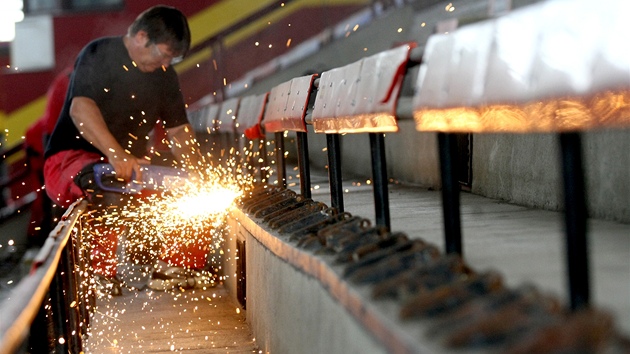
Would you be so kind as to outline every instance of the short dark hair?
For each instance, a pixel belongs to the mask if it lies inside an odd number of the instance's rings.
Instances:
[[[145,31],[148,35],[149,43],[161,44],[162,43],[167,44],[172,51],[174,56],[184,56],[189,49],[191,40],[190,31],[187,20],[181,11],[173,7],[162,5],[157,5],[146,10],[140,14],[130,26],[128,30],[129,35],[134,35],[141,31]]]

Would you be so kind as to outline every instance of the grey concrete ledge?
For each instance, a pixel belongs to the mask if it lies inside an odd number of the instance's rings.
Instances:
[[[332,256],[324,255],[316,255],[310,252],[297,248],[295,242],[290,241],[288,237],[278,235],[261,222],[251,218],[241,210],[235,210],[232,215],[235,221],[250,234],[253,238],[274,255],[308,277],[315,278],[333,300],[339,303],[364,329],[367,333],[383,346],[384,352],[395,353],[428,353],[445,352],[445,348],[441,348],[435,343],[425,343],[422,334],[427,327],[419,320],[402,323],[397,319],[399,307],[394,301],[381,301],[375,302],[370,299],[370,288],[366,286],[359,286],[349,283],[342,278],[342,266],[335,265]],[[339,348],[340,352],[350,348]]]

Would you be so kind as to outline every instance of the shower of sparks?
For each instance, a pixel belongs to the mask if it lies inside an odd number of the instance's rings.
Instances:
[[[227,216],[241,196],[246,195],[256,183],[267,183],[273,170],[262,165],[261,160],[271,161],[274,152],[269,143],[264,147],[259,142],[248,142],[244,147],[212,150],[206,154],[198,166],[190,166],[181,161],[176,164],[178,168],[189,172],[189,178],[171,179],[163,189],[147,196],[132,195],[130,201],[121,208],[108,210],[104,216],[88,213],[82,219],[80,232],[88,241],[97,232],[93,225],[104,225],[112,229],[121,230],[118,249],[118,277],[124,282],[123,293],[133,295],[120,298],[101,295],[92,316],[94,323],[98,323],[98,330],[88,327],[89,347],[114,347],[120,352],[144,352],[157,345],[167,351],[180,352],[200,348],[210,341],[212,348],[224,343],[221,335],[194,334],[190,321],[182,321],[175,318],[162,318],[153,303],[160,297],[169,297],[172,304],[181,313],[199,313],[218,306],[216,300],[222,297],[216,293],[222,288],[213,288],[232,274],[220,276],[222,259],[230,253],[224,251],[224,245],[231,236]],[[204,279],[192,289],[175,288],[164,292],[147,289],[146,285],[158,259],[167,259],[189,263],[186,258],[192,255],[191,249],[202,250],[207,256],[200,269],[193,270]],[[147,331],[164,331],[165,340],[159,341],[147,338]],[[128,312],[138,308],[149,315],[147,319],[130,318]],[[201,335],[196,347],[181,346],[188,340],[182,339],[195,335]],[[220,326],[221,322],[208,317],[210,326]],[[85,288],[94,290],[94,281],[90,284],[85,284]],[[237,307],[236,316],[244,315]],[[88,246],[90,242],[83,242],[84,246]]]
[[[221,226],[235,199],[241,195],[241,186],[233,181],[222,181],[220,177],[207,175],[203,176],[197,180],[186,180],[174,185],[167,191],[161,195],[155,195],[131,204],[118,215],[109,215],[125,225],[127,229],[127,242],[130,249],[137,249],[149,251],[149,257],[168,257],[180,251],[180,247],[193,245],[206,250],[211,254],[213,245],[219,246],[221,240],[216,240],[221,234]],[[156,244],[164,245],[160,248],[155,248]]]
[[[231,239],[227,217],[240,197],[248,194],[255,184],[268,183],[273,173],[274,142],[249,142],[242,146],[224,149],[218,147],[206,134],[206,141],[177,142],[162,140],[166,147],[184,147],[195,153],[206,147],[211,151],[201,153],[201,162],[193,166],[187,158],[174,162],[173,167],[188,173],[189,178],[169,181],[163,189],[146,193],[121,196],[125,205],[99,212],[89,211],[82,216],[74,231],[76,236],[81,238],[81,258],[89,266],[94,255],[90,247],[92,241],[97,240],[102,228],[118,234],[117,261],[118,276],[123,284],[124,297],[112,297],[98,292],[92,269],[77,269],[78,274],[83,280],[79,287],[82,294],[79,300],[70,304],[70,308],[88,307],[92,323],[86,330],[90,347],[116,348],[117,352],[141,353],[157,344],[144,333],[154,330],[164,331],[164,339],[159,344],[172,351],[179,352],[195,349],[182,346],[182,335],[191,332],[190,322],[180,321],[176,318],[161,318],[158,309],[153,307],[156,299],[167,297],[180,313],[202,311],[202,306],[216,308],[221,287],[214,287],[228,278],[236,277],[221,269],[224,262],[235,261],[224,245]],[[190,264],[196,283],[193,289],[174,288],[166,291],[155,291],[146,287],[158,260],[167,259],[183,264]],[[144,140],[149,140],[149,136],[129,135],[123,147],[128,154],[134,145]],[[157,149],[151,148],[146,160],[160,164],[166,161]],[[128,118],[136,124],[147,124],[148,118],[143,111]],[[220,335],[206,336],[213,346],[225,346]],[[0,148],[10,139],[9,129],[0,130]],[[138,318],[128,318],[131,308],[140,309],[144,312]],[[15,246],[11,239],[8,244],[0,245],[3,252]],[[206,257],[199,262],[198,253],[189,250],[200,251]],[[221,323],[208,317],[211,327]],[[69,338],[59,337],[59,343],[67,342]],[[236,315],[244,316],[237,307]],[[120,70],[130,71],[131,65]],[[95,294],[99,299],[92,303]]]
[[[185,194],[179,199],[174,201],[172,205],[173,215],[177,215],[185,220],[193,220],[206,217],[206,215],[212,215],[217,214],[224,210],[227,210],[239,192],[214,185],[210,188],[206,188]]]

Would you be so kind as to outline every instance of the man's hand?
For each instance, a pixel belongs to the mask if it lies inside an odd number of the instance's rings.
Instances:
[[[132,179],[132,174],[135,173],[134,178],[139,181],[142,177],[140,169],[140,164],[146,164],[150,162],[135,157],[124,150],[115,139],[107,126],[97,105],[92,99],[85,97],[73,97],[70,114],[73,121],[83,138],[89,142],[99,150],[106,156],[108,161],[113,167],[118,178],[128,182]]]
[[[149,162],[142,159],[135,158],[134,156],[127,154],[122,154],[122,156],[116,155],[108,159],[108,161],[113,167],[116,172],[117,178],[121,179],[127,182],[131,181],[133,175],[134,180],[139,181],[142,179],[142,173],[140,167],[141,164],[148,164]]]

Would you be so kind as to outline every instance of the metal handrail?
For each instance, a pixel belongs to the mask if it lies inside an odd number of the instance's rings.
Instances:
[[[0,304],[0,344],[0,353],[13,353],[21,346],[28,334],[29,329],[37,314],[52,282],[58,270],[63,251],[68,245],[75,225],[86,208],[87,202],[78,200],[67,210],[62,219],[48,237],[33,262],[30,273],[27,277],[23,278],[12,291],[11,296]]]
[[[20,180],[30,172],[30,164],[27,165],[10,175],[0,178],[0,188],[2,189],[7,187]],[[0,163],[4,163],[8,159],[13,156],[26,151],[26,146],[23,142],[15,145],[8,149],[0,151]]]
[[[5,176],[0,176],[0,191],[10,187],[25,178],[31,172],[31,168],[30,164],[23,164],[20,168],[9,175]],[[0,164],[4,164],[9,159],[17,154],[27,151],[24,142],[15,145],[7,149],[0,150]],[[29,203],[23,200],[16,199],[14,200],[15,204],[13,209],[18,209]],[[3,208],[13,203],[9,200],[0,200],[0,207]],[[0,215],[0,220],[4,217],[7,215]],[[29,201],[33,201],[33,197],[30,197]],[[4,214],[7,214],[6,210]]]
[[[19,143],[7,149],[0,151],[0,162],[4,161],[4,160],[13,155],[25,149],[25,144],[23,143]]]

